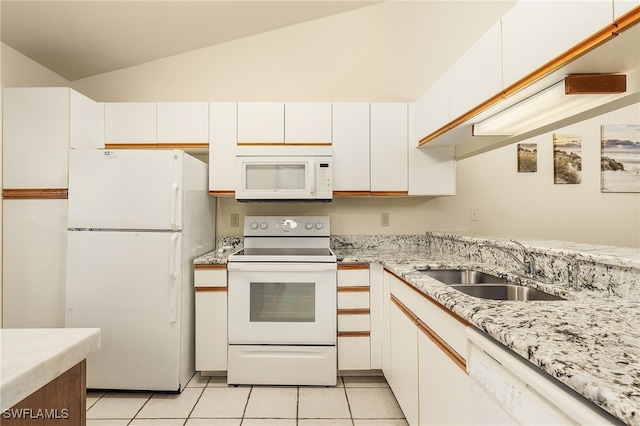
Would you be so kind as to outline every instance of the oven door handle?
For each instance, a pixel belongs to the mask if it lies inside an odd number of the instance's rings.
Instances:
[[[332,262],[320,263],[267,263],[259,262],[251,263],[229,262],[227,265],[227,270],[231,272],[235,271],[242,272],[305,272],[328,271],[337,271],[337,264]]]

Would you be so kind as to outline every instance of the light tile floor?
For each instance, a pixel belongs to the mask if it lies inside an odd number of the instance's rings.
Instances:
[[[406,426],[407,423],[399,406],[385,379],[380,376],[339,377],[337,387],[227,386],[225,377],[206,377],[196,373],[181,394],[140,392],[87,392],[87,426],[280,426]]]

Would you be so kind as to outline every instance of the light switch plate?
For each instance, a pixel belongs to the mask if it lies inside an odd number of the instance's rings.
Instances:
[[[389,213],[381,213],[381,226],[385,227],[388,226],[389,226],[390,222]]]
[[[231,227],[239,227],[239,214],[231,214]]]

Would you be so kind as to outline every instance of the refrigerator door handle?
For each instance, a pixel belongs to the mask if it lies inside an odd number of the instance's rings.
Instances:
[[[178,183],[174,182],[172,186],[171,199],[171,206],[170,204],[171,212],[171,225],[173,230],[178,230],[179,228],[177,221],[178,211],[177,213],[178,205],[178,200],[179,192],[180,188]]]
[[[174,233],[171,237],[171,243],[169,264],[170,284],[170,306],[169,319],[170,323],[175,323],[177,320],[178,288],[178,273],[179,261],[177,257],[179,251],[178,248],[179,235]]]

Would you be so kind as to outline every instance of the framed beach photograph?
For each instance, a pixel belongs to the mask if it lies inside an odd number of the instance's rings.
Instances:
[[[553,141],[554,177],[554,184],[581,184],[582,178],[581,136],[562,134],[553,134]]]
[[[601,192],[640,192],[640,124],[606,124],[601,126]]]
[[[517,145],[517,165],[519,173],[524,172],[537,172],[537,143],[522,143]]]

